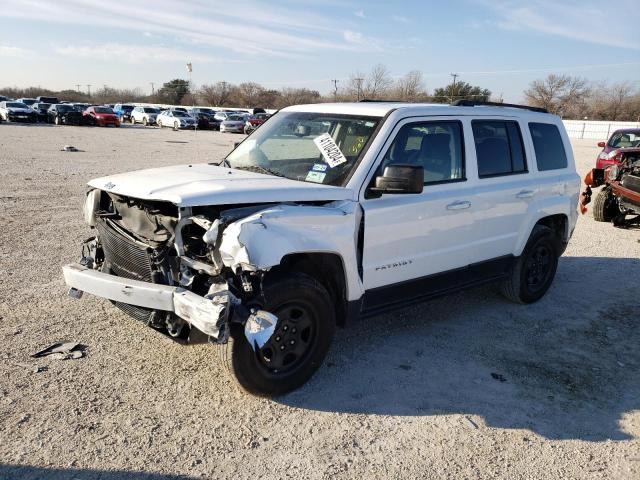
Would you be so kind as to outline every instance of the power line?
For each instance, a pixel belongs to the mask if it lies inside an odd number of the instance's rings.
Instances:
[[[85,85],[87,86],[88,92],[88,97],[91,97],[91,87],[92,85],[90,84]]]

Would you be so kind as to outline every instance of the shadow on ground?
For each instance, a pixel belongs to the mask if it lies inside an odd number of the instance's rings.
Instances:
[[[7,465],[0,464],[0,480],[190,480],[196,478],[191,476],[157,474],[142,472],[136,472],[121,470],[108,471],[88,469],[78,469],[46,468],[31,466]]]
[[[576,439],[594,441],[630,439],[640,434],[621,430],[619,422],[623,413],[640,408],[640,337],[637,297],[640,258],[562,257],[553,287],[542,300],[532,305],[516,305],[504,300],[494,287],[472,290],[367,320],[357,321],[338,331],[332,350],[324,366],[305,387],[277,400],[291,406],[322,411],[388,415],[426,416],[452,413],[480,415],[488,427],[528,429],[550,439]],[[628,273],[628,277],[612,278],[611,271]]]

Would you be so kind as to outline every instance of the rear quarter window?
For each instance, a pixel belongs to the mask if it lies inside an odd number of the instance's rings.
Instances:
[[[534,147],[537,165],[539,171],[546,171],[567,168],[568,164],[567,156],[560,133],[556,125],[544,123],[529,123],[529,127]]]

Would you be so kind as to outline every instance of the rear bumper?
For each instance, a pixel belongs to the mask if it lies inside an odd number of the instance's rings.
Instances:
[[[222,293],[211,298],[206,298],[179,287],[151,283],[119,277],[91,269],[78,263],[63,266],[63,271],[65,282],[71,289],[75,289],[75,296],[79,296],[77,292],[84,292],[111,300],[141,307],[172,312],[207,335],[217,338],[220,332],[220,327],[227,321],[231,302],[230,294]]]

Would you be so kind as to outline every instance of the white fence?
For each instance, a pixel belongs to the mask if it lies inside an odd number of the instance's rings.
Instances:
[[[604,141],[608,140],[610,134],[619,129],[626,128],[640,128],[640,122],[619,122],[599,121],[567,120],[563,120],[567,133],[570,138],[589,139]]]

